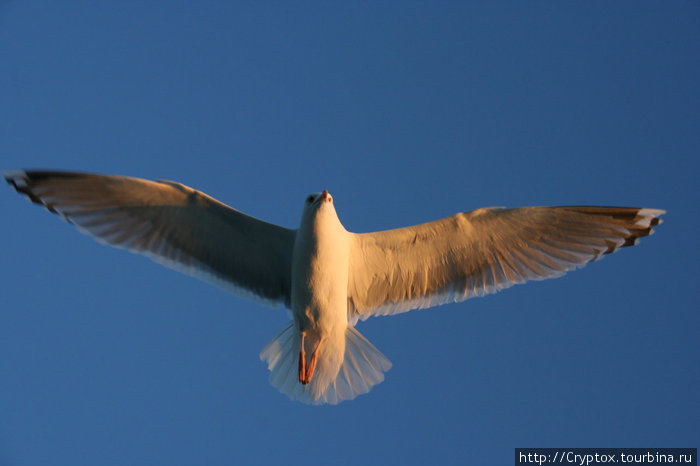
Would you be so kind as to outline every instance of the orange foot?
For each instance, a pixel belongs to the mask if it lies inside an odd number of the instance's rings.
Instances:
[[[305,336],[305,332],[303,330],[301,333],[301,345],[299,359],[299,383],[306,384],[306,369],[306,357],[304,345]]]
[[[312,379],[317,364],[318,350],[322,340],[319,340],[312,354],[308,367],[306,365],[306,356],[304,346],[305,334],[302,330],[301,337],[301,345],[299,359],[299,381],[304,385],[308,384]]]

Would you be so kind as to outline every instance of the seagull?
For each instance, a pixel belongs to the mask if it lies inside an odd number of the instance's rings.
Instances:
[[[645,208],[580,206],[501,208],[482,208],[427,223],[392,230],[358,234],[347,231],[338,218],[332,196],[327,190],[306,196],[298,229],[290,229],[262,221],[232,208],[199,191],[173,181],[73,172],[27,170],[4,173],[5,179],[18,192],[66,220],[101,243],[139,253],[163,265],[204,280],[242,296],[291,309],[292,320],[259,354],[268,365],[271,384],[292,399],[311,404],[336,404],[365,393],[384,380],[384,373],[392,367],[390,361],[354,328],[358,320],[421,309],[496,292],[526,281],[557,277],[650,235],[665,211]]]

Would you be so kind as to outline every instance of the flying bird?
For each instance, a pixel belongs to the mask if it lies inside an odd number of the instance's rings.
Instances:
[[[299,228],[290,229],[262,221],[234,209],[197,190],[173,181],[151,181],[130,177],[54,171],[16,171],[3,175],[12,187],[102,243],[140,253],[161,264],[212,283],[240,295],[291,309],[292,320],[262,351],[259,357],[269,365],[271,384],[292,399],[314,404],[335,403],[361,395],[383,380],[392,363],[354,328],[357,321],[380,315],[391,315],[492,293],[525,281],[558,277],[653,233],[652,227],[662,223],[663,210],[642,208],[575,206],[556,207],[482,208],[424,224],[385,231],[358,234],[347,231],[338,218],[331,195],[327,190],[305,197]]]

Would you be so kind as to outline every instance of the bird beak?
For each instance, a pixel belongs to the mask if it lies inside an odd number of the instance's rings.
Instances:
[[[321,192],[321,197],[323,201],[328,201],[329,196],[328,191],[324,189],[322,193]]]

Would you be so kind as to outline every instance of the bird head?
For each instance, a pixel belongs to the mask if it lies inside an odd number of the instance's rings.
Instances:
[[[337,215],[333,203],[333,198],[327,190],[321,191],[323,192],[311,194],[307,196],[304,205],[304,209],[302,217],[302,223],[308,222],[313,223],[317,223],[324,218],[337,220]]]

